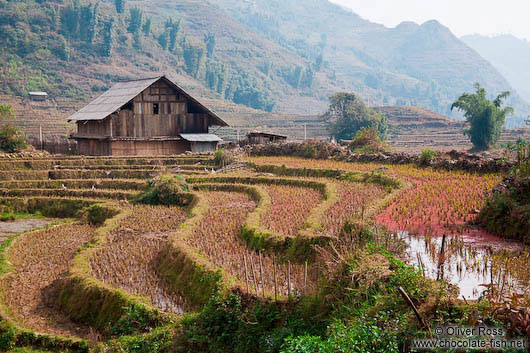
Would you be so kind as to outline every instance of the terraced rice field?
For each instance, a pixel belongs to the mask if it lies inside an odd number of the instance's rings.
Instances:
[[[184,298],[168,290],[168,285],[157,273],[156,262],[173,231],[179,227],[181,223],[185,221],[187,217],[185,210],[177,207],[153,206],[133,206],[126,210],[131,214],[118,223],[117,227],[108,235],[108,243],[89,258],[91,270],[94,276],[109,285],[126,290],[132,294],[148,298],[154,306],[166,312],[183,313],[186,304]]]
[[[71,322],[56,308],[57,294],[57,283],[63,279],[70,266],[74,253],[94,237],[94,228],[84,225],[66,225],[57,226],[31,233],[25,234],[18,238],[10,248],[8,254],[8,259],[15,270],[11,275],[2,279],[2,287],[3,299],[15,320],[27,327],[40,332],[49,332],[54,334],[90,338],[96,338],[94,331],[88,326]]]
[[[340,171],[316,177],[306,177],[303,170],[293,176],[264,175],[251,170],[217,173],[211,157],[187,156],[170,158],[60,157],[38,160],[0,160],[0,192],[4,197],[2,203],[16,205],[20,211],[38,212],[55,217],[66,212],[61,202],[68,200],[79,204],[79,210],[70,210],[66,225],[19,235],[4,250],[11,265],[5,266],[2,281],[2,300],[7,309],[2,316],[26,330],[90,340],[105,340],[117,332],[123,333],[120,323],[129,322],[139,332],[147,332],[168,322],[179,322],[182,313],[198,311],[213,291],[244,293],[249,301],[274,300],[284,302],[317,292],[325,264],[318,255],[318,249],[340,241],[346,234],[343,226],[348,222],[368,224],[372,222],[391,230],[432,237],[440,233],[461,234],[468,231],[475,214],[484,202],[483,193],[500,181],[497,175],[477,175],[426,170],[407,165],[356,164],[321,160],[311,161],[311,167]],[[180,175],[189,182],[193,201],[190,206],[152,206],[136,204],[134,197],[147,186],[148,180],[160,174]],[[378,173],[402,181],[402,189],[394,189],[373,182],[351,181],[340,176],[347,172]],[[306,169],[308,161],[300,158],[261,157],[250,159],[259,165],[272,165]],[[114,210],[103,224],[91,226],[84,223],[88,205],[98,205],[106,210]],[[440,249],[434,244],[430,253],[434,254]],[[131,318],[131,312],[146,316]]]

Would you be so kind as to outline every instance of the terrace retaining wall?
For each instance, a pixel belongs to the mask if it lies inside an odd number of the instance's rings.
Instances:
[[[390,164],[412,164],[422,167],[429,167],[451,171],[458,170],[469,172],[488,173],[499,173],[506,172],[511,169],[514,164],[501,158],[490,158],[466,152],[461,152],[454,150],[450,152],[441,154],[430,161],[422,162],[420,156],[412,154],[406,153],[383,152],[371,154],[356,154],[352,152],[346,147],[322,141],[307,141],[302,143],[297,142],[279,143],[275,143],[260,145],[244,146],[243,151],[252,156],[295,156],[318,159],[331,159],[350,162],[374,162]]]

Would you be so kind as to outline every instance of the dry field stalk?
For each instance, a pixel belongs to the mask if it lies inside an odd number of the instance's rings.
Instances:
[[[296,236],[298,232],[303,226],[313,207],[317,206],[322,201],[322,193],[316,190],[305,188],[288,186],[270,185],[263,186],[271,198],[271,206],[269,210],[262,218],[262,225],[268,229],[278,234],[289,236]]]
[[[187,307],[183,298],[169,290],[167,285],[159,276],[156,269],[156,261],[171,234],[187,217],[186,211],[177,207],[153,206],[132,206],[131,214],[121,221],[108,237],[108,242],[105,247],[97,251],[90,259],[90,266],[95,277],[110,285],[123,289],[133,294],[148,298],[152,305],[166,312],[183,313]]]
[[[238,237],[238,231],[244,223],[247,216],[256,206],[247,194],[242,193],[213,191],[204,193],[208,200],[209,208],[198,226],[192,231],[190,237],[185,241],[191,246],[209,258],[214,265],[224,269],[228,274],[237,278],[243,290],[259,296],[282,296],[295,295],[313,290],[316,277],[309,268],[306,276],[306,266],[302,264],[281,263],[273,256],[267,255],[250,250]]]
[[[364,218],[364,213],[370,202],[382,198],[385,194],[385,190],[381,187],[372,184],[354,183],[344,181],[336,182],[337,189],[339,196],[337,201],[328,211],[322,219],[322,226],[321,233],[328,236],[338,236],[345,222],[353,217]]]
[[[328,160],[311,160],[311,167],[316,168],[349,171],[375,172],[407,180],[415,186],[406,192],[397,201],[378,216],[377,222],[393,230],[404,230],[421,234],[428,234],[447,232],[461,232],[465,229],[466,223],[474,220],[476,211],[482,207],[485,201],[484,193],[491,190],[501,179],[498,175],[488,174],[474,174],[458,171],[445,171],[419,168],[412,165],[387,165],[379,163],[357,163]],[[293,168],[304,168],[309,163],[307,159],[291,157],[254,157],[250,160],[257,164],[283,165]]]
[[[72,336],[90,339],[96,339],[98,335],[90,327],[72,322],[59,311],[55,306],[58,300],[57,295],[58,284],[68,271],[73,257],[77,250],[93,238],[95,228],[81,224],[66,224],[52,227],[39,231],[23,234],[17,239],[8,251],[8,258],[14,269],[11,275],[4,277],[1,282],[4,302],[8,307],[13,318],[24,326],[40,332],[46,332],[66,336]]]

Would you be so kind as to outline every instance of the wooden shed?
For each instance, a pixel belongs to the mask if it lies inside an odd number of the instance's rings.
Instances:
[[[35,101],[46,101],[48,94],[45,92],[29,92],[29,96],[30,100]]]
[[[92,102],[68,118],[68,121],[76,121],[78,131],[70,137],[78,142],[78,153],[88,155],[149,156],[178,154],[187,151],[203,152],[216,150],[220,138],[208,132],[210,126],[229,126],[224,121],[165,76],[158,77],[118,83]]]
[[[279,135],[270,133],[260,132],[251,132],[247,134],[247,139],[249,144],[261,144],[279,142],[283,142],[287,140],[287,136]]]

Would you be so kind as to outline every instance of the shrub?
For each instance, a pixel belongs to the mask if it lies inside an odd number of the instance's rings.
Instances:
[[[521,139],[515,143],[509,142],[506,146],[504,154],[509,159],[515,159],[515,165],[513,166],[512,173],[518,176],[523,177],[530,177],[530,141],[525,141]]]
[[[373,153],[388,151],[389,147],[385,144],[384,144],[379,135],[378,131],[374,128],[361,128],[357,133],[350,144],[350,148],[353,152],[362,154]]]
[[[27,146],[25,135],[20,129],[16,128],[12,122],[14,115],[12,107],[0,105],[0,150],[10,153],[16,152],[22,149]]]
[[[190,191],[190,187],[182,177],[169,175],[161,175],[149,181],[145,190],[137,196],[137,202],[152,205],[164,205],[169,206],[173,205],[178,206],[186,205],[189,200],[183,197],[183,193]]]
[[[15,346],[17,337],[16,336],[16,331],[14,327],[10,327],[8,323],[7,322],[2,320],[0,323],[0,351],[10,351]]]
[[[282,353],[331,353],[335,352],[366,353],[377,353],[381,352],[390,353],[398,353],[398,341],[396,335],[386,330],[382,329],[377,326],[376,320],[361,318],[354,322],[346,324],[340,321],[334,323],[327,341],[322,338],[308,335],[300,336],[295,338],[291,337],[287,339]]]
[[[81,218],[85,219],[90,225],[99,226],[103,224],[106,220],[112,217],[117,214],[117,211],[113,209],[105,207],[96,204],[88,207],[81,212]]]
[[[235,162],[236,160],[235,156],[231,153],[228,151],[224,149],[220,149],[215,152],[215,154],[214,161],[216,165],[220,167],[224,167]]]
[[[9,213],[4,213],[0,214],[0,220],[1,222],[14,221],[16,219],[15,215],[11,212],[7,212]]]
[[[423,148],[421,155],[420,154],[420,159],[419,161],[421,165],[426,165],[432,162],[434,158],[438,156],[438,152],[433,150],[429,148],[425,148],[424,150]]]

